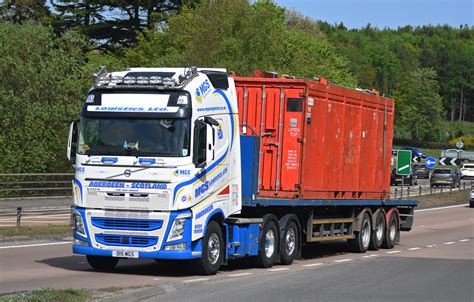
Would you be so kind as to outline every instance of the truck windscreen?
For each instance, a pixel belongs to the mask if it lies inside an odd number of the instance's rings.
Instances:
[[[149,119],[127,118],[90,118],[82,117],[80,127],[78,153],[84,155],[106,155],[174,157],[182,157],[189,156],[190,150],[190,119]]]

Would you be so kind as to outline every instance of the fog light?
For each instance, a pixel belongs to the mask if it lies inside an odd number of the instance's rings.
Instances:
[[[186,248],[186,243],[180,243],[178,244],[177,244],[165,246],[164,250],[169,251],[176,251],[185,250]]]
[[[73,244],[76,245],[85,246],[89,246],[88,242],[83,241],[76,238],[73,239]]]

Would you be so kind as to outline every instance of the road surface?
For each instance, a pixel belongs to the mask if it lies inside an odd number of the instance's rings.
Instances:
[[[191,300],[200,301],[313,301],[474,301],[474,209],[462,206],[442,209],[416,211],[414,230],[402,234],[401,243],[391,250],[370,251],[364,254],[347,253],[345,241],[306,246],[303,251],[303,258],[290,266],[277,265],[270,269],[256,269],[249,266],[243,261],[234,261],[215,276],[199,276],[193,272],[191,263],[156,262],[152,260],[121,260],[116,270],[106,273],[93,271],[85,261],[84,257],[72,255],[70,242],[24,242],[16,244],[4,243],[0,246],[0,294],[39,288],[127,288],[123,290],[106,291],[101,298],[112,301],[148,300],[173,301]]]

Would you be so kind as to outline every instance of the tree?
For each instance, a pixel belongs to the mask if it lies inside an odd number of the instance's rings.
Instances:
[[[443,118],[443,105],[441,96],[439,94],[439,85],[437,81],[437,72],[431,68],[418,68],[408,74],[405,80],[403,81],[395,95],[396,103],[396,114],[395,123],[397,136],[422,141],[433,141],[438,138]]]
[[[75,32],[68,32],[58,39],[54,35],[52,29],[29,23],[20,25],[0,24],[0,37],[9,37],[5,42],[0,43],[0,74],[5,75],[0,78],[0,142],[2,149],[0,160],[0,172],[52,172],[65,171],[69,166],[65,158],[66,152],[68,125],[70,121],[77,118],[85,95],[90,84],[90,71],[86,69],[84,51],[86,40]]]

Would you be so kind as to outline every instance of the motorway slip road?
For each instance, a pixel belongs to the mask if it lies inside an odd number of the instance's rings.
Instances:
[[[226,300],[231,301],[403,301],[474,301],[474,210],[464,205],[439,209],[418,210],[415,214],[415,227],[410,233],[402,233],[401,243],[391,250],[370,251],[364,254],[346,253],[346,242],[325,243],[305,247],[302,258],[290,266],[275,266],[271,269],[257,269],[249,267],[244,261],[236,261],[225,267],[215,276],[200,276],[193,273],[188,263],[156,262],[152,260],[121,260],[116,270],[106,273],[93,271],[83,257],[72,255],[70,242],[24,242],[18,245],[5,243],[0,246],[0,293],[6,293],[39,288],[125,288],[109,292],[95,291],[96,297],[116,301],[144,300],[177,301],[187,300],[200,301]]]

